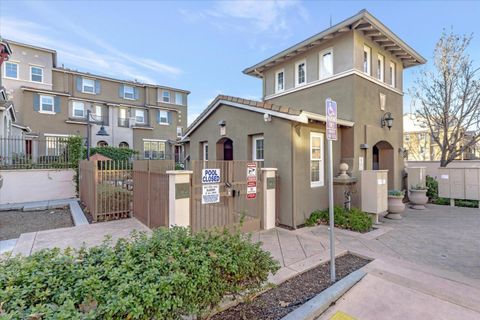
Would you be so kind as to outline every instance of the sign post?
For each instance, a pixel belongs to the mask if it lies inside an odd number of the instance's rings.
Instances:
[[[336,281],[335,262],[334,235],[334,212],[333,189],[333,166],[332,145],[332,141],[337,141],[337,106],[336,102],[327,97],[326,102],[326,135],[328,143],[327,142],[328,164],[328,182],[329,204],[329,230],[330,254],[331,258],[330,265],[330,274],[332,283]]]

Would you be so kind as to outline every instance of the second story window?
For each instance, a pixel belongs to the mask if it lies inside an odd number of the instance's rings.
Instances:
[[[170,103],[170,92],[168,91],[163,91],[162,96],[162,100],[163,102]]]
[[[159,124],[167,125],[170,124],[170,112],[165,110],[158,110],[158,119],[157,119]]]
[[[304,59],[303,61],[297,62],[295,66],[295,85],[298,86],[304,85],[306,82],[306,62]]]
[[[18,79],[18,74],[19,66],[17,63],[11,62],[5,62],[5,77],[7,78]]]
[[[123,95],[124,99],[127,99],[134,100],[135,98],[134,88],[131,86],[127,86],[126,84],[123,88]]]
[[[31,66],[30,69],[30,79],[32,82],[36,82],[43,83],[43,68],[41,67]]]
[[[276,93],[281,92],[283,92],[285,87],[284,86],[284,69],[280,69],[282,70],[277,71],[275,75],[275,91]]]
[[[136,123],[144,124],[145,122],[145,110],[140,109],[136,109],[135,112],[135,119]]]
[[[397,86],[396,85],[396,66],[394,62],[390,62],[390,85],[393,87]]]
[[[332,76],[333,74],[333,53],[331,49],[320,53],[320,79],[324,79]]]
[[[183,134],[183,128],[180,126],[178,126],[177,129],[177,138],[181,138]]]
[[[384,80],[384,56],[379,54],[377,60],[377,79],[383,82]]]
[[[40,95],[40,112],[49,113],[54,113],[54,98],[51,96],[46,96],[42,95],[41,97]]]
[[[82,117],[82,119],[85,115],[85,106],[83,102],[75,101],[72,104],[72,112],[74,117]]]
[[[369,75],[371,75],[371,48],[365,45],[364,44],[363,59],[363,72]]]
[[[175,95],[175,103],[178,105],[183,105],[183,94],[179,92],[176,92]]]
[[[87,93],[95,93],[95,81],[91,79],[82,78],[82,92]]]

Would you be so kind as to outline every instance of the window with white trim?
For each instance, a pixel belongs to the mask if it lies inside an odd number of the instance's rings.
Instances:
[[[164,110],[159,110],[159,124],[166,124],[170,123],[168,121],[168,111]]]
[[[333,53],[331,49],[330,49],[320,53],[320,62],[319,64],[320,68],[319,72],[320,76],[320,79],[324,79],[332,76],[333,74]]]
[[[18,63],[7,61],[5,63],[5,77],[7,78],[18,79],[18,73],[19,67]]]
[[[144,158],[147,159],[165,159],[166,155],[166,148],[165,141],[163,140],[144,140]]]
[[[208,142],[202,142],[202,160],[208,160]]]
[[[141,109],[136,109],[135,112],[135,119],[136,123],[144,124],[145,122],[145,110]]]
[[[396,66],[394,62],[390,62],[390,85],[393,87],[397,86],[396,85]]]
[[[47,156],[56,156],[60,155],[64,153],[67,147],[68,139],[69,135],[61,135],[45,134],[46,149],[45,150]]]
[[[135,99],[134,88],[135,87],[124,85],[124,99],[128,99],[133,100]]]
[[[92,79],[82,78],[82,92],[87,93],[95,93],[95,81]]]
[[[303,60],[298,62],[295,64],[295,85],[298,86],[304,85],[306,82],[306,62],[307,61]]]
[[[98,105],[96,105],[95,108],[95,114],[97,118],[101,119],[103,113],[102,110],[102,106]]]
[[[49,96],[41,95],[40,98],[40,107],[39,112],[50,113],[54,113],[54,98],[53,96]]]
[[[32,82],[36,82],[43,83],[43,69],[42,67],[32,66],[30,68],[30,79]]]
[[[162,93],[162,101],[168,103],[170,103],[170,92],[165,90]]]
[[[383,82],[384,80],[384,67],[385,69],[384,62],[384,56],[380,54],[378,54],[377,63],[377,79]]]
[[[85,105],[83,102],[77,101],[73,101],[72,104],[72,113],[74,117],[81,117],[81,118],[85,117]]]
[[[323,144],[324,146],[324,134],[322,133],[310,132],[310,175],[311,187],[315,187],[324,186],[324,163],[323,159],[324,149]]]
[[[181,138],[183,134],[183,128],[181,126],[177,126],[177,138]]]
[[[285,88],[284,83],[285,83],[284,74],[284,69],[281,69],[275,73],[275,93],[283,92]]]
[[[262,135],[255,135],[257,136],[252,136],[252,160],[257,161],[264,161],[264,136]]]
[[[364,44],[363,57],[363,72],[369,75],[371,75],[371,49],[369,46],[365,45]]]
[[[183,94],[179,92],[176,92],[175,95],[175,104],[179,105],[183,105]]]

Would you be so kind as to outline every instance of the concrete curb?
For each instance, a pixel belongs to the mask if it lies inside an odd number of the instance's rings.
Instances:
[[[365,271],[360,269],[351,273],[347,276],[322,292],[301,306],[282,318],[282,320],[313,320],[324,312],[331,304],[337,300],[357,283],[366,275]]]

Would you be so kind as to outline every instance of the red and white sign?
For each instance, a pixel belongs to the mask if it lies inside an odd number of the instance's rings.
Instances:
[[[257,183],[257,168],[256,163],[248,163],[247,166],[247,199],[255,199],[256,197],[257,189],[256,181]]]

